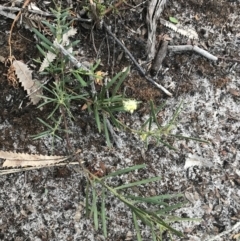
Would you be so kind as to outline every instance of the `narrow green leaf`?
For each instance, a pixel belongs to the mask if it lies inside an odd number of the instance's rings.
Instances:
[[[48,22],[43,20],[42,22],[41,20],[42,23],[48,27],[53,35],[56,35],[56,27],[55,27],[51,24]]]
[[[145,211],[141,209],[137,208],[133,206],[131,209],[142,222],[146,225],[150,227],[154,226],[153,225],[151,221],[151,217],[145,213]]]
[[[152,177],[154,178],[144,179],[146,180],[141,180],[136,182],[130,183],[117,187],[113,188],[116,190],[124,189],[127,188],[139,185],[145,184],[151,182],[159,181],[161,178],[162,177]]]
[[[101,61],[100,59],[98,60],[97,60],[95,64],[91,66],[91,71],[93,74],[98,67]]]
[[[160,196],[151,197],[147,198],[136,196],[130,195],[126,195],[128,196],[124,196],[127,198],[136,201],[133,203],[138,203],[142,202],[147,203],[156,204],[166,206],[168,206],[168,203],[161,201],[163,200],[159,198]]]
[[[42,138],[50,134],[50,132],[48,131],[44,131],[46,132],[42,132],[36,135],[33,135],[31,136],[33,140],[41,139]]]
[[[58,103],[49,115],[48,115],[47,119],[51,118],[52,116],[53,118],[54,113],[59,109],[59,105]]]
[[[160,106],[156,108],[155,113],[157,114],[163,109],[166,104],[166,100],[165,102],[163,102]]]
[[[169,135],[180,139],[192,140],[205,143],[208,144],[210,144],[210,142],[208,142],[208,141],[193,137],[189,137],[180,135],[171,134]]]
[[[147,125],[150,121],[151,117],[149,117],[144,123],[141,127],[142,130],[144,130]],[[148,129],[149,130],[150,130],[149,126]]]
[[[172,223],[173,222],[180,222],[178,221],[185,222],[192,221],[199,222],[203,220],[200,218],[183,218],[171,216],[169,218],[168,216],[166,222]]]
[[[93,214],[94,224],[95,230],[98,230],[98,217],[97,202],[97,196],[95,188],[93,186],[92,191],[92,207],[90,216],[92,216],[92,212]]]
[[[114,89],[112,93],[113,98],[114,97],[122,84],[126,77],[129,72],[130,68],[129,67],[125,70],[127,71],[121,72],[122,73],[117,84]]]
[[[144,168],[146,167],[146,164],[142,164],[140,165],[136,165],[125,169],[119,170],[115,172],[111,173],[106,176],[103,177],[102,180],[104,179],[108,179],[107,178],[116,176],[128,173],[129,172]]]
[[[73,41],[71,44],[71,47],[73,47],[77,45],[80,41],[81,40],[75,40],[77,41]]]
[[[157,241],[157,239],[154,228],[153,226],[151,229],[152,237],[152,239],[153,241]],[[160,238],[160,240],[161,240],[161,239]]]
[[[46,56],[46,52],[38,45],[37,44],[37,48],[41,54],[45,57]]]
[[[183,236],[183,234],[179,231],[176,230],[170,226],[164,221],[156,214],[152,212],[150,212],[146,210],[144,211],[153,218],[154,218],[154,222],[155,222],[163,226],[167,229],[172,232],[178,236]]]
[[[107,111],[110,116],[111,119],[114,125],[114,126],[119,128],[120,126],[118,121],[112,113],[110,109],[108,108],[106,108]]]
[[[40,42],[41,45],[49,51],[54,54],[56,54],[56,52],[54,48],[52,47],[51,47],[44,42]]]
[[[149,119],[148,131],[151,131],[153,121],[153,117],[151,115]]]
[[[150,203],[152,202],[157,204],[159,202],[160,204],[165,206],[165,205],[169,206],[168,205],[167,203],[161,204],[162,201],[165,200],[176,198],[182,197],[185,195],[181,194],[168,194],[164,195],[161,195],[149,197],[142,197],[130,195],[126,196],[125,197],[141,202],[146,202]]]
[[[181,203],[175,204],[168,207],[162,208],[164,209],[156,210],[155,213],[158,214],[163,215],[167,215],[168,212],[175,210],[181,207],[187,203],[188,202],[183,202]]]
[[[139,227],[135,213],[132,213],[134,226],[136,231],[137,236],[137,240],[140,241],[142,241],[140,229]]]
[[[66,27],[72,26],[72,25],[74,21],[75,20],[72,20],[66,23]]]
[[[108,103],[119,102],[120,103],[124,100],[122,95],[115,95],[110,98],[112,99],[106,99],[107,104]]]
[[[159,138],[158,137],[157,141],[163,144],[163,145],[168,147],[169,149],[177,151],[177,149],[172,146],[166,142],[165,142]]]
[[[37,30],[33,28],[32,31],[43,41],[50,46],[52,46],[53,45],[51,41],[50,41],[43,35]]]
[[[110,81],[106,86],[107,91],[116,81],[123,73],[124,72],[120,72],[116,74]]]
[[[103,232],[105,239],[107,236],[107,230],[106,219],[106,215],[105,200],[105,191],[103,188],[101,198],[101,216],[102,222]]]
[[[105,136],[107,142],[107,146],[109,147],[113,147],[112,146],[110,139],[107,125],[106,121],[106,117],[107,116],[103,115],[103,124]]]
[[[108,109],[112,112],[116,112],[125,111],[123,107],[122,106],[120,107],[111,107]]]
[[[170,22],[177,24],[178,22],[178,20],[174,17],[169,17]]]
[[[175,122],[177,117],[178,117],[179,113],[180,113],[183,101],[183,99],[180,103],[180,104],[175,112],[173,116],[168,124],[169,125],[174,125]]]
[[[88,85],[83,79],[77,72],[73,71],[72,74],[73,72],[74,77],[78,80],[82,87],[86,87]]]
[[[105,98],[106,91],[106,87],[107,86],[103,85],[99,94],[99,99],[102,100]]]
[[[153,119],[155,123],[158,127],[159,128],[161,128],[161,126],[160,126],[158,121],[156,117],[157,115],[156,111],[155,113],[155,108],[153,102],[154,101],[150,101],[151,112],[151,116]]]
[[[86,217],[89,217],[90,213],[89,212],[89,183],[87,180],[86,194],[86,205],[85,203],[86,209],[85,208],[86,211]]]
[[[37,117],[38,121],[39,121],[44,125],[50,129],[52,129],[52,127],[47,123],[41,119]]]
[[[101,124],[98,110],[96,104],[94,104],[94,113],[95,119],[99,133],[101,133]]]

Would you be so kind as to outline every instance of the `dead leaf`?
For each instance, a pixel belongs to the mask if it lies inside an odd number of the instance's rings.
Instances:
[[[167,27],[180,34],[180,35],[188,37],[190,39],[195,39],[195,40],[199,39],[197,32],[193,29],[186,27],[183,26],[179,24],[176,25],[172,23],[161,18],[160,19],[161,24],[162,24]]]
[[[5,63],[5,58],[4,57],[0,55],[0,61],[1,63]]]
[[[230,94],[231,94],[236,97],[240,97],[240,91],[237,90],[232,88],[229,88],[229,90]]]
[[[198,22],[199,20],[200,19],[198,14],[197,13],[194,17]]]
[[[236,234],[233,236],[233,239],[237,239],[236,240],[240,237],[240,233]]]
[[[15,74],[15,69],[13,65],[11,64],[9,68],[8,67],[7,77],[9,85],[13,86],[14,88],[18,88],[18,83],[17,78]]]
[[[77,29],[71,27],[64,35],[63,33],[62,43],[60,43],[64,46],[69,45],[69,37],[70,37],[74,36],[77,32]]]
[[[0,158],[5,159],[6,159],[3,164],[2,167],[12,167],[10,168],[17,167],[26,167],[33,166],[31,167],[43,166],[47,166],[56,164],[61,162],[67,159],[67,157],[63,156],[51,156],[39,155],[20,153],[16,153],[10,152],[0,151]]]
[[[39,72],[41,72],[48,67],[49,67],[50,63],[51,63],[56,59],[56,55],[50,51],[48,51],[46,56],[43,61],[40,67]]]
[[[14,68],[15,72],[17,77],[21,83],[24,89],[25,90],[26,90],[32,103],[32,104],[36,105],[40,100],[41,99],[40,95],[42,95],[42,89],[41,84],[38,80],[32,79],[32,72],[28,67],[27,65],[20,61],[14,60],[12,64],[9,69],[10,72],[10,69]],[[8,76],[9,74],[8,78],[12,77],[9,71]]]
[[[213,164],[204,158],[195,154],[188,154],[188,156],[185,161],[184,169],[186,169],[192,166],[201,166],[199,167],[204,166],[211,167],[212,165]]]
[[[49,51],[48,51],[46,56],[43,61],[39,70],[39,72],[41,72],[48,67],[49,67],[50,63],[52,63],[56,58],[56,54],[52,53],[55,51],[54,48],[52,48],[53,52]],[[63,34],[62,39],[61,45],[64,46],[70,45],[69,44],[69,37],[74,36],[77,32],[77,30],[73,28],[70,28],[67,32]],[[72,47],[69,47],[68,50],[71,54],[72,52]],[[55,39],[53,44],[57,42],[58,43],[57,39]]]
[[[103,80],[102,82],[103,77],[107,75],[107,73],[106,72],[98,71],[94,74],[96,74],[95,83],[102,86],[103,84]]]
[[[86,103],[82,106],[81,110],[83,110],[87,109],[88,105]]]

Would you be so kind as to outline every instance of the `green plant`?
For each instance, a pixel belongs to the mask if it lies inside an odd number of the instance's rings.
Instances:
[[[105,118],[109,118],[116,124],[118,123],[114,116],[114,112],[128,110],[125,106],[128,100],[122,95],[117,93],[121,86],[129,71],[129,68],[119,73],[114,77],[107,84],[103,86],[99,92],[95,92],[94,81],[98,78],[103,78],[100,76],[96,75],[95,70],[97,69],[99,62],[90,68],[89,69],[83,68],[73,69],[75,68],[68,68],[71,63],[68,56],[63,55],[55,46],[56,42],[64,45],[68,44],[65,49],[72,49],[77,42],[71,43],[68,40],[69,34],[75,31],[69,27],[69,23],[66,24],[67,10],[62,11],[59,9],[56,11],[52,10],[56,17],[55,25],[44,21],[43,22],[51,31],[55,39],[53,43],[47,39],[36,29],[33,30],[42,41],[37,47],[45,58],[41,67],[43,75],[47,74],[53,76],[56,81],[49,87],[43,86],[48,95],[42,95],[43,103],[38,106],[42,108],[46,105],[52,105],[52,110],[48,117],[49,120],[52,120],[54,128],[42,120],[38,120],[50,130],[40,133],[33,138],[37,139],[46,136],[57,137],[56,133],[60,130],[61,122],[62,121],[66,122],[66,117],[74,119],[71,110],[71,103],[78,100],[80,104],[87,106],[89,113],[94,115],[97,127],[99,132],[104,131],[108,145],[111,145]],[[74,87],[70,87],[69,84],[74,77],[78,83]],[[89,77],[88,81],[83,78],[83,76]],[[68,131],[65,124],[65,132]],[[111,96],[109,98],[108,96],[110,92]]]
[[[181,218],[169,215],[169,213],[185,204],[187,202],[183,202],[175,204],[169,204],[169,200],[184,196],[182,194],[166,195],[153,196],[149,197],[144,197],[133,195],[133,188],[137,186],[144,185],[150,182],[160,181],[161,177],[155,177],[134,182],[115,187],[111,187],[107,184],[107,180],[113,177],[126,174],[132,171],[136,171],[147,166],[143,164],[131,167],[111,173],[108,175],[100,178],[85,169],[85,173],[89,174],[86,196],[86,215],[93,218],[95,229],[99,230],[99,220],[101,220],[102,231],[105,237],[107,237],[107,222],[108,218],[106,212],[105,201],[106,203],[106,197],[113,196],[125,204],[126,207],[132,211],[133,222],[137,235],[137,239],[141,240],[140,230],[138,221],[139,221],[150,228],[152,235],[152,240],[162,240],[162,234],[165,230],[178,236],[182,236],[181,232],[174,229],[170,226],[170,223],[176,221],[193,221],[198,219],[193,219]],[[152,206],[152,212],[140,207],[141,203],[146,203]],[[111,195],[106,195],[108,191]],[[130,189],[131,194],[128,193]]]
[[[42,96],[43,101],[39,106],[40,109],[50,105],[52,109],[46,120],[38,119],[48,130],[38,134],[33,138],[51,137],[54,144],[54,138],[60,138],[65,135],[70,150],[72,150],[69,135],[71,134],[67,127],[68,120],[74,120],[74,115],[72,111],[73,102],[76,102],[88,110],[89,114],[95,121],[98,131],[104,133],[108,147],[111,146],[108,123],[110,119],[112,124],[116,127],[130,130],[131,132],[136,133],[148,144],[148,140],[152,138],[172,149],[170,144],[164,141],[164,137],[172,136],[170,132],[174,126],[181,107],[181,104],[170,121],[166,126],[162,127],[157,118],[157,114],[163,107],[156,108],[152,102],[150,102],[150,118],[145,122],[140,130],[133,130],[117,119],[116,113],[125,111],[131,113],[136,110],[138,103],[136,100],[129,99],[120,93],[121,86],[129,71],[129,67],[118,73],[109,81],[102,85],[100,89],[96,91],[95,84],[96,80],[104,78],[96,72],[99,65],[98,61],[92,67],[88,68],[77,61],[74,57],[73,47],[79,42],[71,42],[69,38],[77,32],[71,26],[71,22],[67,22],[68,11],[57,7],[57,11],[52,10],[56,17],[55,21],[51,23],[47,22],[43,22],[50,30],[53,35],[54,41],[50,41],[36,29],[33,30],[41,40],[40,45],[37,47],[44,57],[40,70],[40,74],[49,76],[53,78],[53,82],[48,86],[42,86],[45,90],[46,94]],[[117,175],[121,175],[146,167],[142,165],[127,168],[100,178],[93,174],[82,165],[83,170],[86,175],[88,180],[86,204],[86,212],[94,221],[95,228],[99,229],[99,216],[101,219],[101,223],[104,235],[107,236],[107,217],[105,205],[106,195],[112,195],[124,204],[131,210],[138,240],[141,240],[140,230],[138,220],[151,228],[153,240],[161,239],[162,232],[167,230],[178,235],[182,234],[171,227],[169,223],[176,220],[183,220],[178,218],[169,216],[167,213],[182,205],[183,204],[170,205],[164,201],[183,195],[167,195],[151,197],[140,197],[127,192],[123,194],[122,190],[126,190],[136,186],[159,180],[159,177],[147,179],[117,187],[112,187],[107,184],[107,179]],[[141,208],[140,203],[162,206],[163,208],[150,211]],[[101,209],[97,207],[101,196]],[[152,130],[153,122],[156,125],[157,129]],[[178,138],[185,138],[181,136],[173,136]],[[74,79],[75,85],[70,84]],[[98,190],[100,186],[100,197]]]

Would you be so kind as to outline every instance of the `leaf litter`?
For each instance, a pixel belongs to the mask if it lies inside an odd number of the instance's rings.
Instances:
[[[17,60],[14,60],[10,69],[12,69],[12,66],[15,72],[17,77],[22,85],[25,91],[27,91],[27,93],[33,105],[36,105],[40,101],[42,93],[42,87],[40,81],[37,80],[32,78],[32,70],[30,70],[28,66],[22,62]]]

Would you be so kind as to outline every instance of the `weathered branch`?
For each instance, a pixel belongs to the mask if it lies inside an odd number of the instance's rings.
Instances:
[[[239,227],[240,227],[240,222],[237,223],[231,228],[230,229],[223,232],[218,235],[214,236],[216,237],[211,238],[208,240],[206,241],[211,241],[220,240],[220,236],[221,238],[222,236],[227,234],[231,232]]]
[[[168,46],[168,50],[169,50],[173,52],[178,52],[189,51],[193,51],[209,59],[210,60],[215,61],[219,60],[217,59],[219,58],[211,54],[207,51],[202,49],[195,45],[181,45],[177,46]]]
[[[14,12],[18,12],[22,9],[21,8],[15,7],[9,7],[0,5],[0,15],[2,15],[8,18],[14,19],[13,16],[17,16],[12,13]],[[55,15],[51,13],[37,10],[27,9],[27,12],[40,15],[40,16],[49,17],[55,17]],[[69,19],[84,22],[92,22],[92,19],[84,19],[80,17],[69,17]]]
[[[166,56],[167,52],[168,46],[169,41],[165,40],[163,41],[162,41],[159,47],[159,49],[156,55],[152,65],[151,71],[153,75],[157,74],[161,68],[162,64],[163,61]]]
[[[154,58],[156,50],[155,48],[156,44],[156,33],[157,21],[159,18],[161,13],[162,13],[165,3],[166,5],[167,0],[150,0],[149,3],[148,7],[147,16],[146,20],[147,20],[148,33],[147,46],[146,51],[148,54],[148,59],[151,60]]]
[[[109,120],[106,118],[106,121],[107,127],[117,147],[117,148],[121,149],[123,147],[123,143],[121,139],[115,132]]]
[[[169,96],[172,96],[172,94],[166,89],[161,85],[155,82],[152,78],[147,76],[146,73],[146,71],[141,67],[133,56],[120,40],[113,34],[105,23],[106,22],[103,22],[103,26],[109,35],[113,37],[118,44],[122,47],[125,52],[131,59],[135,65],[138,69],[139,71],[145,78],[147,80],[158,88],[160,89]]]

